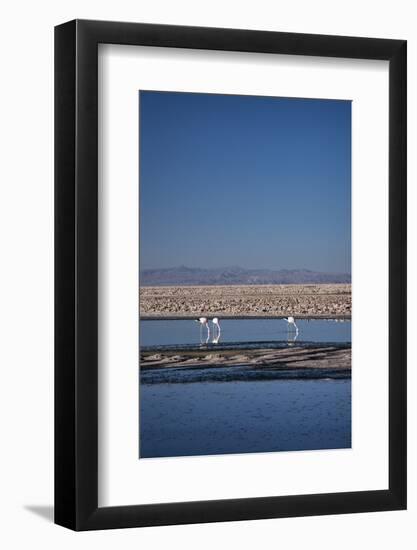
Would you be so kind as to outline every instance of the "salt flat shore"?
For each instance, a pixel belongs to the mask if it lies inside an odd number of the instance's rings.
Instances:
[[[142,370],[171,367],[218,367],[246,365],[253,367],[267,367],[277,369],[313,369],[351,371],[351,346],[330,346],[305,347],[297,346],[280,349],[269,349],[209,350],[205,349],[193,350],[178,350],[156,352],[149,351],[140,353],[140,366]]]
[[[141,318],[187,319],[202,316],[218,316],[224,318],[255,317],[285,317],[289,315],[300,318],[328,318],[351,319],[351,284],[321,284],[287,285],[180,286],[158,287],[141,287],[139,301]]]

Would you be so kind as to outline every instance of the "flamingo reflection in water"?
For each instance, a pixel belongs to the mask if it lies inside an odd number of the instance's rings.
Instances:
[[[298,333],[298,329],[297,331],[291,334],[288,332],[287,342],[288,346],[294,346],[294,344],[298,337],[299,331]]]

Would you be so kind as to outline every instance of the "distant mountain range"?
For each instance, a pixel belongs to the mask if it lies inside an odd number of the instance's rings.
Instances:
[[[140,272],[140,285],[145,286],[183,286],[188,285],[192,286],[205,285],[244,285],[267,284],[310,284],[317,283],[351,283],[351,275],[346,273],[325,273],[302,269],[288,270],[246,269],[234,266],[223,268],[208,269],[181,266],[172,268],[154,269],[145,269]]]

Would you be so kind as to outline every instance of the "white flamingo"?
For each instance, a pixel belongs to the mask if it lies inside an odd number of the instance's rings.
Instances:
[[[290,316],[288,318],[284,318],[285,322],[286,320],[288,324],[288,328],[291,326],[289,325],[293,325],[296,331],[296,334],[298,334],[298,328],[295,322],[295,321],[294,317]]]
[[[221,333],[221,328],[219,323],[219,319],[216,317],[212,319],[212,320],[213,325],[215,326],[217,330],[213,330],[214,334],[213,341],[213,343],[217,344],[219,342]],[[215,333],[216,331],[217,333],[217,334]]]
[[[200,343],[202,343],[202,332],[203,326],[206,326],[207,330],[207,336],[206,343],[208,343],[210,336],[210,328],[208,323],[208,319],[205,317],[200,317],[196,322],[200,323]]]

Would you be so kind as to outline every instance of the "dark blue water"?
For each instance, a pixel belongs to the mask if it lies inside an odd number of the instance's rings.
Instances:
[[[243,364],[238,366],[181,368],[143,369],[140,375],[140,458],[307,450],[349,448],[351,444],[351,386],[350,373],[337,371],[318,372],[312,369],[288,370],[277,370],[272,367],[260,368]],[[299,333],[294,344],[294,334],[288,334],[286,322],[278,320],[226,320],[221,322],[222,330],[220,344],[210,344],[208,348],[225,349],[244,347],[272,347],[324,345],[331,342],[338,346],[345,347],[350,345],[350,322],[318,321],[298,321]],[[141,349],[161,349],[167,348],[196,349],[201,347],[199,341],[199,326],[192,321],[141,321]]]
[[[289,330],[286,321],[278,319],[260,319],[228,320],[220,320],[221,332],[219,344],[246,344],[250,342],[260,343],[265,342],[282,342],[295,341],[299,344],[305,342],[323,343],[328,342],[336,343],[351,342],[351,321],[319,320],[295,320],[299,330],[297,335],[293,329]],[[200,325],[193,320],[177,320],[173,321],[157,320],[140,321],[140,341],[141,349],[155,346],[159,347],[195,345],[200,345]],[[209,343],[213,340],[214,328],[210,322],[210,336]],[[202,341],[206,341],[207,331],[203,326],[202,335]]]

